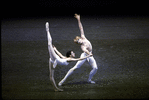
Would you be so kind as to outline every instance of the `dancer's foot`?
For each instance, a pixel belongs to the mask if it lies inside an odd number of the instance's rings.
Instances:
[[[58,84],[58,86],[62,86],[62,82],[60,81]]]
[[[58,88],[54,90],[56,91],[54,92],[62,92],[63,90]]]
[[[95,82],[91,80],[89,80],[88,83],[95,84]]]

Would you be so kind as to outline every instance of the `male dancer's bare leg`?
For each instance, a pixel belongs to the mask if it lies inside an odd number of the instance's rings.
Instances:
[[[64,90],[58,88],[56,85],[54,78],[54,69],[52,69],[50,58],[49,59],[49,65],[50,77],[50,81],[51,81],[55,91],[60,91],[60,92]]]

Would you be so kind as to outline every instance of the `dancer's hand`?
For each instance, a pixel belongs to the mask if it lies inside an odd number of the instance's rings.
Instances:
[[[53,48],[55,51],[56,48],[53,44]]]
[[[92,52],[91,54],[90,52],[90,56],[93,56]]]
[[[76,14],[75,15],[74,17],[79,20],[80,20],[80,15]]]

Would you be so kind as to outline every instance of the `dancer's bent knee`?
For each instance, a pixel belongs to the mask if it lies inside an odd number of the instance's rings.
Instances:
[[[98,69],[97,65],[91,67],[94,68],[92,69],[98,70]]]
[[[93,68],[96,70],[98,70],[98,67]]]

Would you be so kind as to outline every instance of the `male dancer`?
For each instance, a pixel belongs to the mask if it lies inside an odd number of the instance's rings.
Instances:
[[[75,15],[74,17],[78,20],[79,30],[80,28],[81,37],[77,36],[76,37],[74,40],[74,42],[81,45],[81,48],[83,52],[80,57],[81,58],[86,56],[87,55],[93,54],[92,53],[92,46],[90,42],[85,36],[84,32],[83,27],[80,20],[80,15],[76,14]],[[91,80],[93,76],[97,71],[98,67],[97,69],[97,66],[96,62],[93,56],[88,58],[87,58],[81,61],[78,61],[74,67],[70,69],[64,78],[60,81],[58,85],[61,86],[63,83],[68,77],[69,76],[72,74],[75,69],[80,68],[82,64],[86,61],[88,61],[90,65],[91,65],[93,69],[91,71],[89,75],[88,82],[91,83],[95,83],[95,82]]]
[[[49,64],[50,78],[51,81],[53,86],[54,86],[55,91],[63,91],[63,90],[58,88],[55,83],[54,76],[54,69],[56,68],[57,64],[62,65],[66,65],[66,67],[69,63],[69,62],[73,61],[77,61],[85,59],[88,57],[92,56],[92,54],[89,55],[82,58],[72,58],[75,57],[75,53],[72,51],[68,51],[66,55],[68,57],[63,56],[56,48],[57,47],[53,47],[52,42],[51,33],[50,35],[49,28],[49,24],[47,21],[45,26],[46,26],[47,35],[48,43],[48,48],[50,56],[49,60]],[[53,63],[53,66],[51,67],[52,64],[50,63]]]

